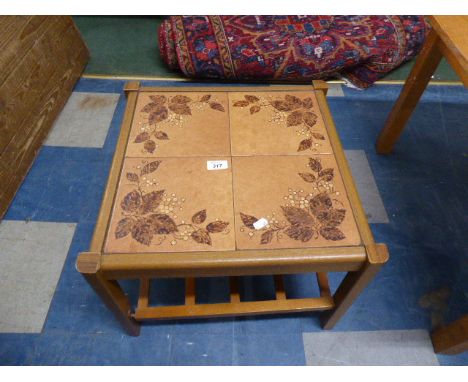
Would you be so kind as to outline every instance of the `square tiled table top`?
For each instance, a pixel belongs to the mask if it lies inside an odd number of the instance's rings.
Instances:
[[[176,252],[352,246],[361,245],[361,240],[315,96],[313,91],[275,92],[252,92],[143,92],[139,93],[105,245],[105,253],[143,253]],[[213,170],[208,168],[209,161],[224,161],[224,168]]]

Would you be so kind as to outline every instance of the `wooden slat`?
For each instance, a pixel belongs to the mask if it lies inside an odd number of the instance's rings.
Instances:
[[[149,301],[150,281],[148,278],[141,278],[140,281],[139,296],[137,305],[139,309],[148,307]]]
[[[239,278],[237,277],[230,277],[230,302],[233,303],[240,303],[241,299],[240,301],[239,282]]]
[[[185,281],[185,305],[195,305],[196,303],[196,282],[195,278],[186,278]]]
[[[284,280],[282,275],[275,275],[274,278],[275,285],[275,289],[276,299],[279,300],[284,300],[287,298],[284,286]]]
[[[321,272],[317,272],[316,275],[317,281],[320,291],[320,296],[323,297],[331,296],[331,295],[328,278],[327,273]]]
[[[276,300],[247,302],[233,303],[206,304],[175,306],[153,307],[137,309],[134,315],[135,320],[164,319],[193,318],[202,318],[232,316],[238,316],[256,314],[291,313],[332,309],[334,305],[332,297],[322,297],[320,298],[298,299]]]

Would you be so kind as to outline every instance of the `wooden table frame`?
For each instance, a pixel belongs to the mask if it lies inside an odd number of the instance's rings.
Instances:
[[[279,86],[255,87],[255,91],[294,90],[315,89],[318,102],[357,224],[362,241],[361,246],[341,247],[208,252],[182,253],[113,254],[105,255],[103,250],[130,131],[138,93],[152,91],[167,91],[168,87],[140,87],[138,82],[130,82],[126,84],[127,107],[97,222],[89,251],[79,255],[76,266],[130,335],[138,335],[140,328],[139,322],[143,320],[178,318],[223,316],[323,310],[322,321],[323,328],[331,329],[343,315],[388,259],[388,252],[385,245],[375,243],[362,206],[326,101],[327,85],[322,81],[313,81],[313,86]],[[152,307],[148,305],[150,279],[157,277],[182,277],[186,279],[185,305],[176,306]],[[248,275],[275,275],[276,299],[267,301],[241,302],[236,277]],[[195,277],[229,276],[231,281],[230,302],[218,304],[195,304]],[[316,298],[287,299],[281,274],[316,273],[321,296]],[[118,279],[140,279],[140,291],[136,310],[132,313],[129,299],[118,283]],[[327,272],[349,272],[332,297],[328,284]],[[242,91],[246,88],[234,87],[210,87],[206,88],[178,87],[177,91]]]

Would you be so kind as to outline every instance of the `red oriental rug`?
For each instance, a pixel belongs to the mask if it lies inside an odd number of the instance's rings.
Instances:
[[[356,87],[365,88],[418,53],[430,27],[422,16],[171,16],[160,26],[159,35],[161,55],[168,66],[192,78],[242,80],[278,80],[299,81],[337,77],[344,78]]]

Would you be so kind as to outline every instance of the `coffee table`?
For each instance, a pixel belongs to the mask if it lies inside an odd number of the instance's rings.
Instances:
[[[321,310],[324,329],[332,328],[388,259],[386,246],[374,242],[326,101],[327,85],[321,81],[314,81],[312,86],[188,87],[140,87],[138,82],[126,83],[127,107],[90,249],[78,257],[77,268],[131,335],[138,335],[141,320],[191,318],[295,312]],[[185,278],[185,305],[157,306],[150,299],[150,281],[156,278]],[[272,275],[275,283],[275,300],[245,301],[239,291],[239,276]],[[230,277],[230,292],[227,302],[210,304],[197,302],[196,279],[216,276]],[[320,292],[316,297],[288,298],[282,275],[315,272]],[[118,280],[124,279],[138,279],[140,284],[138,301],[131,302]],[[328,283],[327,272],[348,272],[333,296]]]

